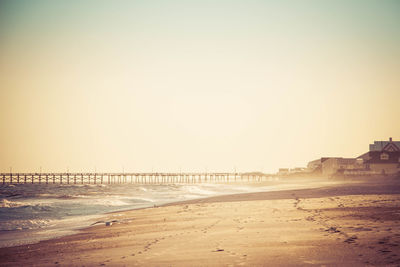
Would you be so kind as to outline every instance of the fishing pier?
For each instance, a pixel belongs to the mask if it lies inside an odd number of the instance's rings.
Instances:
[[[223,183],[246,182],[257,182],[266,181],[272,177],[269,175],[258,173],[98,173],[93,173],[0,173],[0,183],[5,184],[26,184],[30,183],[47,184],[182,184],[205,183]]]

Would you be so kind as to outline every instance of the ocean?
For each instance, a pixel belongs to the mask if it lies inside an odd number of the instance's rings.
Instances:
[[[123,184],[102,185],[88,184],[84,185],[50,184],[11,184],[0,185],[0,247],[6,247],[32,243],[73,233],[77,230],[91,225],[101,218],[104,213],[151,207],[169,203],[221,195],[269,191],[310,187],[317,183],[281,182],[276,179],[267,182],[250,184],[159,184],[155,185]]]

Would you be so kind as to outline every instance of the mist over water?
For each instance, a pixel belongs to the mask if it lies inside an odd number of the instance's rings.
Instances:
[[[311,187],[310,183],[286,182],[273,180],[260,184],[167,184],[149,185],[128,184],[96,185],[34,184],[4,185],[0,186],[0,247],[4,247],[36,242],[42,240],[73,233],[74,230],[89,226],[105,213],[110,212],[157,206],[168,203],[220,195],[288,189]],[[313,186],[317,185],[314,180]]]

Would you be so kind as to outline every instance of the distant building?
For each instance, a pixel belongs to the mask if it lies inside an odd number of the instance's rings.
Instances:
[[[317,159],[312,161],[307,164],[307,171],[310,172],[317,172],[321,173],[322,171],[322,163],[326,160],[330,158],[326,157],[322,157],[324,158]]]
[[[294,167],[296,168],[291,168],[290,171],[292,173],[298,173],[306,171],[306,168],[300,167]]]
[[[289,168],[279,168],[278,175],[288,175],[290,171]]]
[[[328,158],[322,162],[322,174],[325,175],[331,175],[339,173],[343,173],[347,170],[359,170],[364,169],[364,167],[362,163],[362,161],[360,161],[355,158],[342,158],[338,157],[336,158]]]
[[[331,157],[325,157],[309,162],[307,166],[308,172],[319,173],[325,176],[330,176],[334,174],[338,174],[338,173],[342,174],[350,170],[354,171],[355,170],[360,170],[364,169],[362,160],[355,158]]]
[[[351,176],[352,175],[367,175],[390,174],[400,174],[400,141],[393,141],[391,137],[388,141],[374,141],[374,144],[369,145],[370,151],[356,158],[329,157],[325,157],[309,162],[307,166],[307,171],[313,173],[319,173],[328,176],[339,174]]]
[[[358,157],[358,159],[362,161],[365,167],[365,169],[375,173],[386,174],[394,174],[400,172],[400,142],[394,142],[391,137],[388,141],[374,141],[374,144],[370,144],[370,151]]]

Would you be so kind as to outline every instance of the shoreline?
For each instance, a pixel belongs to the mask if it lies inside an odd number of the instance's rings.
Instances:
[[[195,201],[212,197],[221,197],[230,195],[246,194],[250,192],[236,192],[222,193],[220,192],[210,196],[199,196],[194,198],[190,198],[186,200],[171,200],[160,203],[155,203],[140,207],[128,207],[106,212],[76,217],[66,218],[56,223],[59,225],[64,225],[64,227],[57,227],[42,228],[33,230],[11,231],[4,231],[0,232],[4,244],[0,248],[12,247],[26,245],[31,245],[42,241],[54,239],[79,233],[79,231],[90,227],[94,224],[98,223],[104,218],[110,214],[114,214],[118,213],[151,208],[178,204],[187,201]],[[234,191],[244,186],[253,193],[268,191],[282,191],[300,187],[299,186],[298,182],[303,183],[302,187],[311,188],[325,186],[320,183],[327,183],[328,180],[324,178],[317,178],[310,183],[310,179],[289,179],[278,180],[276,179],[254,183],[240,181],[236,183],[217,183],[185,184],[185,186],[210,186],[214,187],[220,185],[227,188],[229,191],[229,186]],[[77,219],[77,224],[74,226],[70,223]],[[66,222],[70,222],[67,227]],[[51,231],[51,235],[46,233]],[[170,184],[175,186],[175,184]]]
[[[295,194],[300,198],[313,198],[328,197],[350,195],[367,195],[390,194],[400,194],[400,178],[394,177],[395,178],[390,177],[385,180],[366,179],[350,180],[345,180],[335,179],[342,182],[340,183],[317,187],[298,189],[281,190],[261,192],[255,192],[225,195],[189,200],[181,201],[163,205],[164,206],[169,206],[177,204],[187,204],[206,203],[227,202],[244,201],[265,200],[270,200],[289,199],[293,198],[293,194]]]
[[[331,201],[341,201],[350,207],[353,200],[357,200],[361,206],[356,208],[358,213],[363,210],[363,202],[368,202],[374,208],[373,203],[383,197],[386,201],[399,200],[400,186],[398,179],[381,181],[369,181],[362,183],[355,183],[335,185],[319,188],[249,193],[218,196],[170,203],[155,207],[137,209],[107,213],[102,217],[117,218],[122,219],[110,228],[103,225],[90,226],[79,230],[76,234],[65,236],[43,241],[34,244],[0,248],[0,258],[6,260],[0,262],[1,266],[17,265],[35,263],[35,259],[40,261],[39,265],[52,266],[66,264],[59,261],[52,261],[60,251],[64,250],[72,258],[79,258],[79,261],[74,261],[70,265],[95,265],[96,257],[83,261],[77,252],[67,243],[76,244],[94,255],[105,249],[104,246],[112,246],[105,251],[126,252],[126,247],[112,249],[114,243],[119,244],[120,238],[129,243],[128,247],[134,247],[141,246],[142,242],[131,244],[131,240],[121,237],[122,232],[131,233],[133,227],[135,234],[128,236],[133,237],[137,235],[144,236],[147,241],[149,233],[153,237],[161,236],[166,233],[162,226],[167,225],[184,235],[180,227],[187,228],[185,221],[193,223],[192,227],[196,228],[204,223],[202,221],[211,221],[213,217],[220,217],[218,213],[226,213],[226,217],[233,216],[227,209],[233,207],[242,212],[241,216],[250,216],[265,205],[269,207],[267,214],[259,214],[260,221],[268,222],[269,219],[264,217],[275,217],[276,210],[286,210],[293,218],[286,223],[296,220],[305,221],[310,218],[303,215],[305,207],[298,209],[301,203],[309,203],[313,207],[318,202],[325,203],[318,208],[330,208]],[[131,256],[129,264],[162,265],[168,264],[178,265],[182,264],[175,264],[177,259],[172,259],[170,255],[166,256],[167,262],[150,260],[140,256],[146,252],[142,248],[140,255]],[[52,251],[54,246],[59,246],[60,250],[55,250],[55,255],[42,258],[32,255],[18,259],[14,255],[23,255],[28,252],[39,252]],[[183,221],[178,220],[173,224],[169,224],[169,220],[176,220],[176,216],[188,213],[193,210],[192,214]],[[101,264],[115,266],[124,265],[126,257],[120,259],[112,264],[105,261]],[[253,263],[257,265],[267,258],[255,251],[253,255],[258,255]],[[101,240],[95,248],[85,246],[91,240]],[[182,265],[193,264],[193,258],[183,260]],[[303,230],[314,237],[316,233],[308,230],[310,226],[306,226]],[[215,234],[223,234],[222,238],[229,238],[222,232],[227,230],[219,229]],[[152,229],[147,226],[156,223],[161,229]],[[202,248],[190,250],[190,253],[201,253]],[[228,222],[226,229],[232,230],[232,222]],[[269,221],[268,225],[272,228],[280,228]],[[202,218],[202,213],[210,213],[210,217]],[[259,231],[268,232],[268,228],[260,227]],[[138,220],[144,220],[144,224],[135,225]],[[285,251],[279,251],[278,255],[285,255]],[[302,228],[303,225],[294,224],[294,226]],[[216,263],[211,265],[220,265],[225,262]],[[160,238],[156,238],[157,243],[161,242]],[[113,256],[110,262],[117,259]],[[146,219],[139,218],[142,214]],[[176,242],[169,245],[177,246]],[[280,217],[274,218],[280,222]],[[212,236],[208,241],[214,241]],[[323,239],[322,242],[332,241]],[[330,231],[337,231],[326,227]],[[48,262],[42,261],[49,258]],[[285,213],[279,215],[285,217]],[[298,233],[292,233],[295,237]],[[195,234],[192,238],[198,238]],[[252,241],[258,243],[257,239]],[[349,235],[346,240],[352,237]],[[220,218],[221,222],[225,218]],[[207,242],[202,245],[207,246]]]
[[[216,186],[216,185],[238,187],[247,187],[252,192],[228,193],[222,193],[210,196],[200,196],[195,198],[184,200],[173,200],[160,203],[148,204],[148,206],[140,207],[129,207],[101,213],[88,215],[85,215],[86,218],[77,217],[73,218],[67,218],[64,220],[71,221],[78,219],[79,222],[84,222],[84,224],[79,223],[75,226],[64,227],[57,230],[53,227],[33,230],[21,231],[7,231],[3,232],[3,236],[4,240],[20,240],[15,242],[9,241],[5,241],[9,245],[2,245],[0,248],[14,247],[19,246],[36,244],[42,241],[50,240],[76,234],[80,231],[90,227],[109,215],[118,213],[164,206],[177,205],[188,201],[193,203],[197,201],[215,197],[223,197],[232,195],[232,196],[244,194],[256,194],[262,192],[267,192],[295,190],[300,187],[311,188],[325,187],[327,183],[331,186],[332,181],[323,177],[320,177],[311,179],[299,178],[284,178],[280,180],[275,179],[259,182],[250,182],[240,181],[236,183],[218,183],[184,184],[187,186],[209,185]],[[49,231],[53,233],[52,235],[48,235],[45,231]],[[57,224],[65,224],[65,222],[61,221]]]

